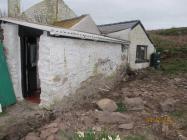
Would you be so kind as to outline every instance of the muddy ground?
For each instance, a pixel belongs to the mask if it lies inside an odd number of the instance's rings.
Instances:
[[[119,85],[109,92],[102,92],[96,95],[81,95],[78,101],[70,98],[66,99],[72,102],[66,102],[62,104],[58,104],[52,111],[40,110],[36,105],[32,105],[28,103],[21,103],[7,109],[6,113],[0,116],[0,139],[11,140],[16,140],[20,139],[27,140],[64,140],[69,138],[72,133],[79,131],[86,131],[90,129],[97,131],[105,131],[118,134],[122,137],[126,137],[130,135],[138,136],[142,136],[142,139],[137,140],[186,140],[187,134],[187,74],[184,74],[172,76],[166,75],[159,71],[149,69],[129,74]],[[111,112],[107,113],[100,110],[96,104],[96,102],[103,98],[107,98],[114,101],[118,104],[118,108],[117,112]],[[133,111],[127,108],[124,101],[126,97],[133,99],[137,97],[143,101],[143,108]],[[164,110],[162,104],[167,105],[168,101],[173,103]],[[166,115],[166,120],[159,119]]]

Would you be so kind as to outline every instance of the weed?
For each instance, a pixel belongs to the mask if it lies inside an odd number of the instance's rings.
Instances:
[[[132,135],[134,136],[129,136],[124,139],[126,140],[146,140],[145,136],[137,135]]]
[[[90,130],[86,132],[77,132],[74,137],[73,140],[120,140],[120,139],[119,135],[112,134],[112,135],[108,133],[105,131],[98,133],[93,132],[95,131]]]
[[[7,113],[6,112],[2,112],[1,114],[0,112],[0,117],[3,117],[7,115]]]
[[[166,62],[164,62],[161,64],[161,68],[164,72],[164,73],[168,74],[172,74],[185,73],[187,72],[187,60],[177,59],[172,59]]]
[[[118,103],[117,104],[118,107],[116,111],[119,112],[126,112],[127,110],[126,106],[124,106],[126,105],[121,102],[120,102]]]
[[[174,117],[179,118],[183,117],[184,113],[183,111],[174,111],[176,112],[171,112],[170,115]]]

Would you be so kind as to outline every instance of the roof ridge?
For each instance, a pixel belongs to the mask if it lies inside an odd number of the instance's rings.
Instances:
[[[121,24],[129,23],[136,22],[140,22],[140,20],[130,20],[132,21],[127,21],[115,23],[105,24],[101,25],[97,25],[98,27],[107,26]]]

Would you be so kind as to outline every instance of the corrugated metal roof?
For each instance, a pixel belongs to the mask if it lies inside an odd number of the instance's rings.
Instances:
[[[108,34],[114,32],[121,31],[122,30],[131,29],[139,23],[141,22],[139,20],[136,20],[132,21],[122,22],[110,24],[100,25],[98,27],[102,34]]]
[[[78,23],[88,15],[82,15],[82,16],[70,19],[66,20],[58,21],[59,22],[54,22],[54,24],[52,25],[56,26],[66,28],[68,29],[72,27]]]
[[[63,28],[52,26],[39,24],[33,23],[12,18],[0,18],[0,21],[7,22],[23,26],[37,29],[45,31],[47,31],[51,34],[49,35],[60,36],[75,38],[91,40],[97,41],[108,42],[122,44],[127,44],[131,43],[129,41],[116,39],[109,37],[99,35],[88,33],[81,32]]]

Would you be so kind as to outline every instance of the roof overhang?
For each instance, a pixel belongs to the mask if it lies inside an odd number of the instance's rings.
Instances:
[[[113,38],[100,35],[87,33],[76,31],[68,29],[61,28],[54,26],[38,24],[39,23],[33,23],[16,19],[12,18],[0,18],[0,21],[5,22],[6,22],[14,24],[19,25],[26,27],[35,28],[33,29],[38,29],[40,30],[49,32],[50,35],[57,36],[61,36],[75,38],[89,40],[104,42],[107,42],[121,44],[126,44],[126,45],[130,44],[130,42],[126,40],[121,40]]]

